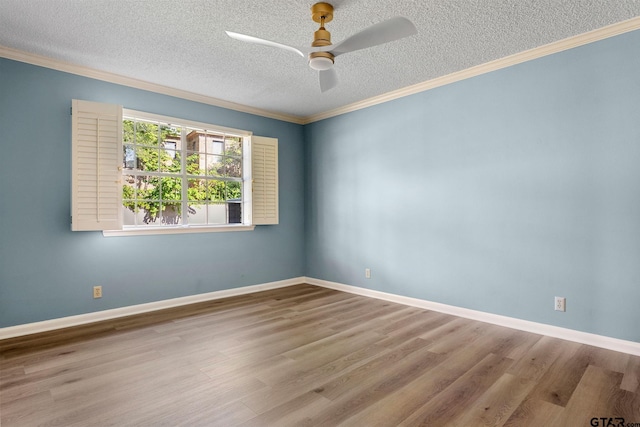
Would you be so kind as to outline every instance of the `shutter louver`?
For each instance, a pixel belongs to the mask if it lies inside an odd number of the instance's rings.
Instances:
[[[259,225],[270,224],[278,224],[279,220],[278,201],[278,140],[274,138],[252,136],[251,149],[251,157],[253,185],[252,206],[253,224]]]
[[[122,212],[121,173],[119,167],[122,161],[122,106],[73,100],[72,111],[72,231],[89,230],[116,230],[122,228]]]

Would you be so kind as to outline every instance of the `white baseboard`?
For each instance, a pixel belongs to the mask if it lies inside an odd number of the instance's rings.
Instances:
[[[187,305],[256,292],[280,288],[304,283],[305,277],[299,277],[285,280],[230,289],[147,303],[83,314],[15,326],[0,328],[0,340],[76,326],[128,316]]]
[[[415,298],[407,297],[323,280],[306,277],[304,278],[306,283],[355,294],[420,308],[444,313],[524,331],[548,336],[630,354],[640,356],[640,343],[613,338],[530,321],[463,308]]]
[[[0,328],[0,340],[86,324],[176,307],[256,292],[280,288],[305,283],[345,292],[453,315],[474,320],[580,343],[640,356],[640,343],[613,338],[499,315],[408,297],[307,277],[299,277],[285,280],[171,299],[61,318],[15,326]]]

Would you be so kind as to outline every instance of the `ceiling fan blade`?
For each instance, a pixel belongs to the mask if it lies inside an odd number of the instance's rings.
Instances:
[[[325,92],[338,85],[338,80],[337,73],[333,67],[326,70],[322,70],[318,72],[319,74],[319,80],[320,84],[321,92]]]
[[[330,47],[329,51],[336,56],[342,54],[379,45],[393,41],[416,34],[418,31],[412,22],[406,18],[402,17],[395,17],[371,26]]]
[[[267,46],[274,47],[286,50],[293,52],[305,58],[305,54],[297,48],[275,42],[262,39],[255,37],[237,33],[229,31],[225,31],[228,36],[235,39],[245,42],[263,45]]]

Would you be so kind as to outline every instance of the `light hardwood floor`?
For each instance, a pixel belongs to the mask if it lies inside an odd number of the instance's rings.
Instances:
[[[298,285],[60,331],[0,341],[0,414],[2,427],[47,425],[74,426],[340,426],[591,426],[591,418],[624,418],[626,424],[640,426],[640,357],[620,353],[397,304],[308,285]]]

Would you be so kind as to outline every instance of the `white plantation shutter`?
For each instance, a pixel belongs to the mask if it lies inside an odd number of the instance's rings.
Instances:
[[[116,230],[122,228],[122,208],[121,173],[120,168],[122,160],[122,106],[76,100],[72,100],[72,231],[89,230]]]
[[[252,206],[252,223],[257,225],[266,224],[278,224],[279,220],[278,203],[278,140],[274,138],[251,136],[251,158],[253,183]]]

